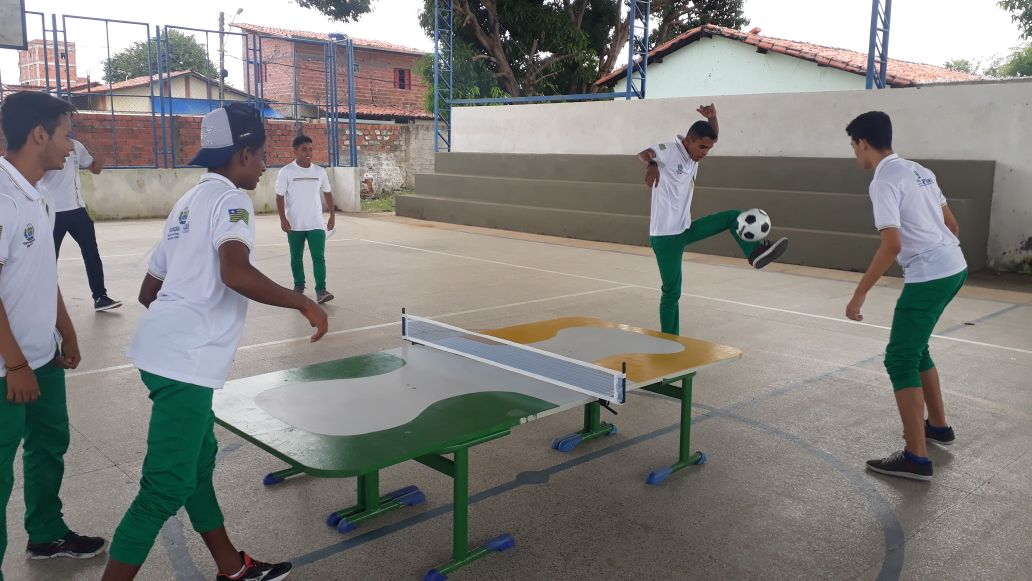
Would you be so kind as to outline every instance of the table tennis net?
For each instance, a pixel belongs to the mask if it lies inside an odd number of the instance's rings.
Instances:
[[[501,368],[505,370],[587,394],[614,403],[622,404],[625,400],[626,375],[603,367],[569,358],[532,347],[473,332],[427,319],[405,314],[402,320],[403,337],[413,343],[420,344]]]

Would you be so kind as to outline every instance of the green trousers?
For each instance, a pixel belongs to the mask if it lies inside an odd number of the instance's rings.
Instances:
[[[758,243],[745,241],[736,235],[736,218],[741,212],[737,210],[728,210],[703,217],[693,221],[688,229],[680,234],[667,236],[654,236],[650,238],[652,248],[656,257],[662,281],[660,305],[660,320],[662,333],[679,334],[679,300],[681,295],[683,254],[687,245],[697,242],[724,232],[730,233],[746,257],[749,257]]]
[[[30,404],[13,404],[7,400],[7,378],[0,378],[0,567],[7,544],[7,505],[14,485],[13,462],[18,449],[24,440],[23,460],[25,513],[24,524],[30,543],[48,543],[63,537],[69,530],[63,519],[62,510],[63,506],[59,496],[64,473],[64,456],[68,449],[70,436],[66,399],[65,372],[55,362],[51,363],[34,371],[40,390],[40,398]]]
[[[220,528],[224,525],[223,515],[217,501],[212,480],[218,446],[214,434],[213,389],[179,382],[141,371],[142,379],[150,391],[152,409],[139,493],[116,529],[110,550],[112,559],[131,565],[138,565],[144,562],[164,523],[184,506],[195,530],[201,534]]]
[[[295,231],[289,231],[288,239],[291,261],[291,268],[295,287],[305,287],[305,274],[303,260],[304,248],[307,240],[311,254],[316,291],[326,290],[326,269],[325,256],[326,230]]]
[[[926,282],[905,284],[896,305],[884,362],[895,392],[902,389],[922,386],[920,373],[936,367],[930,356],[928,343],[935,326],[947,306],[957,294],[967,279],[967,269],[955,275]]]

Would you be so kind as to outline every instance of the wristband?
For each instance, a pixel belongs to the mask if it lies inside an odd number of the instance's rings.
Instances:
[[[12,367],[7,367],[6,370],[8,373],[11,372],[18,371],[25,368],[29,366],[29,364],[27,360],[26,361],[19,365]]]

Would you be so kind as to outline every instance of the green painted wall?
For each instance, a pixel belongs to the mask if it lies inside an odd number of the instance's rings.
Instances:
[[[813,62],[772,52],[761,54],[752,46],[720,36],[696,41],[666,56],[661,63],[649,63],[646,99],[700,96],[854,90],[865,88],[865,77],[828,67],[821,67]]]

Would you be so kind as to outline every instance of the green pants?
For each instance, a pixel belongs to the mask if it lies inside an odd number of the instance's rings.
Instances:
[[[217,453],[212,406],[213,389],[179,382],[141,371],[142,379],[150,391],[150,398],[153,403],[139,493],[116,529],[110,552],[112,558],[125,564],[138,565],[144,562],[164,523],[185,506],[193,528],[201,534],[223,527],[223,516],[215,495],[212,478]]]
[[[14,480],[13,463],[17,450],[24,440],[23,460],[25,513],[24,524],[30,543],[48,543],[63,537],[69,530],[63,519],[62,504],[59,495],[64,473],[64,456],[69,446],[70,436],[66,400],[65,371],[54,362],[34,371],[40,390],[40,398],[30,404],[13,404],[7,400],[7,378],[0,378],[0,566],[7,546],[7,504],[11,494]]]
[[[934,328],[946,307],[957,294],[967,278],[967,269],[955,275],[926,282],[905,284],[896,305],[884,363],[895,392],[902,389],[922,386],[920,373],[936,367],[930,356],[928,343]]]
[[[739,246],[745,256],[749,257],[758,243],[745,241],[736,235],[736,218],[741,212],[737,210],[728,210],[703,217],[692,222],[689,229],[677,235],[651,237],[650,241],[656,257],[662,281],[660,305],[660,317],[661,329],[664,333],[679,334],[679,300],[681,295],[683,254],[687,245],[697,242],[724,232],[729,232]]]
[[[291,267],[295,287],[305,287],[305,274],[303,260],[304,248],[307,240],[311,254],[316,291],[326,290],[326,271],[325,256],[326,230],[295,231],[289,231],[288,239],[291,261]]]

